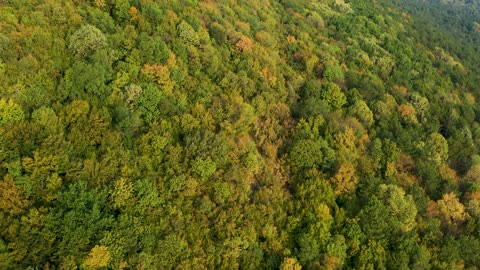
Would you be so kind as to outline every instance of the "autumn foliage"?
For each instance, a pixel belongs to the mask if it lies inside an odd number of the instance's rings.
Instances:
[[[351,0],[290,1],[156,0],[0,0],[0,270],[26,269],[279,269],[283,270],[344,269],[480,269],[480,103],[479,33],[480,11],[479,1]]]

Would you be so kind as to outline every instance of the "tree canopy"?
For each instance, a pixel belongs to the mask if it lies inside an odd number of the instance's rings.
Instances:
[[[480,5],[479,1],[349,0],[234,1],[220,0],[88,0],[40,1],[0,0],[0,269],[283,269],[480,269],[480,104]]]

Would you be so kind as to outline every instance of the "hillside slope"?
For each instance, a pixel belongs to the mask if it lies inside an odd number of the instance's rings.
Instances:
[[[0,269],[413,269],[475,269],[480,267],[480,111],[478,34],[473,28],[450,32],[465,17],[454,12],[442,25],[439,9],[387,0],[315,1],[177,0],[9,0],[0,2]]]

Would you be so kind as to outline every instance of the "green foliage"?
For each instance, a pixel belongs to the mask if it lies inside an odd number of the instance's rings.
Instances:
[[[351,0],[293,1],[201,1],[101,0],[29,1],[11,0],[0,3],[0,269],[440,269],[479,269],[480,166],[479,43],[480,5],[475,1]]]
[[[303,235],[298,236],[298,246],[299,244],[298,256],[301,264],[305,265],[309,262],[319,258],[320,252],[320,246],[318,242],[307,234],[303,234]]]
[[[339,86],[333,83],[329,82],[324,86],[320,95],[320,97],[328,103],[332,108],[337,109],[341,108],[342,106],[346,104],[346,98]]]
[[[129,0],[114,0],[112,4],[113,4],[113,12],[114,18],[118,21],[125,21],[129,19],[129,9],[131,5],[130,6]]]
[[[11,123],[21,122],[24,118],[24,113],[20,105],[17,104],[12,101],[14,100],[8,100],[8,101],[2,98],[1,100],[0,98],[0,126],[3,125]]]
[[[431,133],[427,139],[426,148],[425,146],[426,155],[428,158],[437,164],[440,164],[448,159],[448,144],[447,140],[440,134],[438,133]]]
[[[215,173],[216,169],[216,163],[214,162],[210,159],[209,158],[205,160],[198,158],[192,162],[192,169],[193,173],[200,177],[204,179],[206,179]]]
[[[363,208],[360,214],[362,229],[366,235],[369,239],[378,240],[385,240],[390,230],[390,223],[388,222],[389,216],[388,217],[389,212],[387,206],[384,205],[378,198],[374,196],[370,200],[368,204]]]
[[[351,114],[352,114],[360,120],[366,127],[370,127],[374,123],[374,119],[373,114],[369,107],[368,106],[365,101],[361,100],[356,100],[350,109],[349,109]]]
[[[141,51],[142,58],[144,63],[154,64],[153,63],[165,64],[168,59],[169,55],[169,51],[167,46],[161,38],[157,37],[151,37],[144,35],[140,35],[139,39],[139,43],[138,47]]]
[[[146,123],[152,123],[154,119],[158,117],[161,113],[160,109],[159,104],[162,99],[162,93],[160,89],[156,85],[152,84],[148,84],[142,91],[141,89],[141,94],[135,100],[135,106],[137,107],[138,111],[144,118]]]
[[[324,79],[330,82],[335,81],[335,82],[339,82],[344,80],[344,74],[341,67],[339,65],[328,63],[326,63],[324,67],[323,76]]]
[[[113,220],[106,205],[106,196],[96,190],[89,190],[85,182],[80,182],[70,185],[62,195],[56,206],[57,210],[52,212],[46,217],[45,224],[45,228],[47,235],[52,233],[57,236],[54,245],[59,247],[55,254],[60,257],[73,256],[77,254],[84,254],[89,251],[98,240],[102,237],[102,233],[106,230],[111,227]]]
[[[320,141],[316,140],[307,139],[303,139],[296,142],[295,143],[290,151],[289,155],[291,164],[298,169],[307,169],[323,165],[328,164],[333,161],[327,159],[332,157],[330,156],[324,157],[324,153],[328,153],[329,149],[325,142]]]
[[[227,34],[225,28],[220,24],[216,22],[213,22],[209,27],[209,32],[211,37],[215,40],[217,44],[221,45],[225,43],[227,39]]]
[[[107,40],[105,36],[99,29],[92,25],[82,25],[78,30],[74,32],[70,38],[69,43],[69,49],[73,52],[74,56],[82,58],[95,51],[96,50],[103,48],[107,45]]]
[[[109,95],[109,88],[106,82],[110,79],[110,75],[108,71],[104,66],[96,64],[89,64],[83,61],[76,64],[70,69],[66,71],[65,78],[65,84],[69,92],[73,95],[79,97],[83,97],[85,93],[90,95],[93,94],[98,96],[104,98]]]
[[[175,235],[168,235],[165,239],[159,242],[158,247],[161,251],[159,255],[159,260],[160,264],[159,267],[164,269],[171,268],[169,269],[176,267],[184,258],[188,257],[188,249],[187,242],[181,239]]]
[[[177,27],[179,38],[186,44],[194,45],[198,45],[199,41],[199,38],[197,34],[190,24],[189,25],[186,21],[182,21]]]
[[[389,210],[389,216],[392,220],[392,228],[399,230],[404,233],[412,231],[415,227],[415,222],[417,211],[412,195],[405,195],[405,191],[398,186],[390,185],[381,185],[379,188],[379,196],[384,202],[387,206]]]

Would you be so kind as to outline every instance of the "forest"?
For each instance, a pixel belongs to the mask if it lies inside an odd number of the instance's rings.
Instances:
[[[477,102],[480,98],[480,2],[476,0],[48,0],[0,0],[0,270],[179,269],[277,269],[281,270],[388,269],[480,269],[480,106]]]

